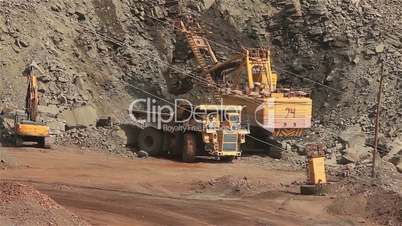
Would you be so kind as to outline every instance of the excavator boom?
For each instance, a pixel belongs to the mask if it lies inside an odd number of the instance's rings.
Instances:
[[[202,30],[200,24],[193,21],[192,17],[187,17],[185,22],[182,20],[179,21],[179,29],[182,34],[184,34],[186,41],[192,52],[196,62],[199,66],[201,73],[205,78],[209,84],[213,82],[213,78],[209,72],[209,65],[214,65],[218,63],[216,56],[211,47],[207,39],[206,40],[203,36]]]
[[[30,75],[27,76],[28,85],[26,97],[26,112],[29,120],[33,121],[37,121],[38,113],[38,104],[39,104],[37,88],[37,81],[38,83],[36,76],[33,75],[33,72],[30,72]]]

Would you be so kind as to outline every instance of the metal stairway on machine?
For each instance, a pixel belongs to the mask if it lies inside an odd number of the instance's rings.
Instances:
[[[214,82],[210,73],[208,73],[209,68],[207,60],[211,61],[211,64],[215,64],[218,62],[207,40],[196,34],[196,32],[191,30],[191,28],[187,28],[184,24],[182,21],[182,28],[185,34],[186,39],[193,54],[195,59],[201,70],[201,73],[207,77],[203,78],[200,79],[206,79],[207,86],[211,86]],[[200,26],[197,24],[198,30]]]

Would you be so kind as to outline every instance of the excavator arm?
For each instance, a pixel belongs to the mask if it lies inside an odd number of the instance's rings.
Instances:
[[[33,121],[37,121],[38,115],[38,107],[39,103],[38,90],[38,83],[37,78],[34,74],[34,66],[31,64],[28,69],[27,79],[28,85],[26,96],[26,111],[28,118],[28,120]]]
[[[185,39],[193,54],[196,62],[201,70],[201,75],[209,81],[209,84],[216,84],[220,82],[226,82],[223,76],[234,76],[234,78],[228,80],[237,80],[232,84],[239,86],[238,76],[239,78],[245,66],[246,67],[247,79],[247,86],[249,90],[253,90],[257,84],[262,89],[269,93],[274,92],[276,88],[276,75],[271,71],[270,53],[268,49],[261,48],[249,49],[245,49],[240,53],[235,55],[225,62],[219,62],[209,42],[209,40],[204,37],[204,33],[199,23],[195,22],[192,17],[186,17],[185,20],[180,20],[175,27],[179,28],[180,32],[185,35]],[[225,72],[235,72],[233,73],[223,73]]]

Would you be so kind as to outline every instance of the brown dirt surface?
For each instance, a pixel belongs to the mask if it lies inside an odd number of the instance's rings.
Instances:
[[[368,199],[368,211],[369,217],[373,219],[377,222],[381,224],[388,225],[402,225],[402,200],[401,196],[397,195],[396,193],[392,192],[383,191],[379,189],[372,194]]]
[[[190,164],[163,159],[128,159],[109,154],[78,150],[64,147],[53,150],[42,150],[27,148],[8,150],[9,155],[17,159],[18,165],[14,168],[0,171],[0,175],[3,181],[28,184],[51,198],[49,199],[30,189],[26,190],[29,186],[9,185],[23,190],[13,189],[10,200],[19,200],[13,204],[12,211],[4,212],[1,216],[5,219],[20,219],[19,225],[35,225],[30,220],[33,215],[36,220],[46,219],[50,222],[58,222],[58,225],[80,225],[72,213],[66,212],[65,208],[81,217],[92,225],[170,225],[174,226],[183,225],[317,225],[398,225],[398,214],[400,202],[396,195],[385,193],[373,186],[359,187],[353,184],[363,184],[358,181],[352,183],[342,180],[336,183],[336,193],[319,197],[299,195],[299,184],[306,179],[304,170],[290,168],[285,161],[267,159],[263,164],[258,157],[247,157],[230,164],[225,164],[213,161],[206,161]],[[27,211],[27,205],[44,212],[32,215],[37,212]],[[63,206],[56,205],[51,199]],[[30,197],[35,197],[33,202]]]
[[[337,195],[334,202],[328,207],[328,212],[338,215],[358,215],[364,218],[370,219],[375,222],[381,225],[399,226],[402,225],[402,197],[398,194],[396,192],[388,191],[383,188],[375,181],[363,180],[360,178],[351,178],[341,182],[337,185],[335,190]]]
[[[80,226],[90,225],[58,204],[48,196],[38,191],[31,186],[25,185],[18,183],[0,182],[0,226],[21,225],[31,226],[32,225],[80,225]]]

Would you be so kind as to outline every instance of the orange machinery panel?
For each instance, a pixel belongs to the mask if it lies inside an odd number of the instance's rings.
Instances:
[[[311,184],[315,185],[318,184],[323,184],[327,183],[325,168],[325,157],[314,157],[308,159],[307,174],[308,172],[308,183]]]
[[[45,137],[49,136],[49,126],[30,124],[18,124],[16,127],[16,133],[21,136],[26,136],[41,137]]]

